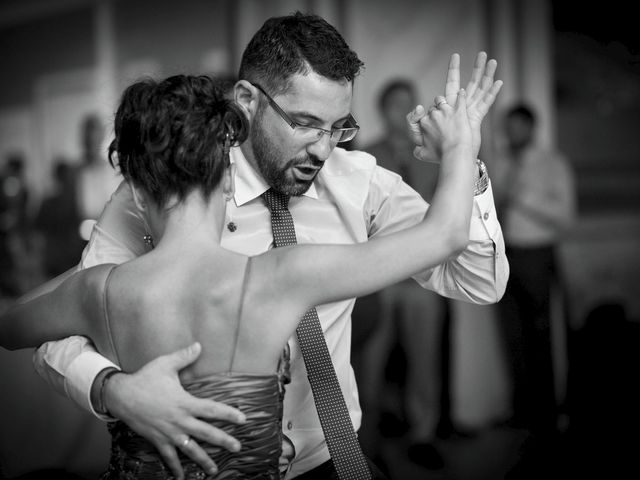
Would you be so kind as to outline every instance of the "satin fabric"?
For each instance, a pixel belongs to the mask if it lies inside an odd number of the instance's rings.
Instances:
[[[188,392],[201,398],[207,398],[239,408],[247,417],[247,422],[241,426],[226,422],[212,421],[212,424],[233,436],[241,442],[242,448],[236,454],[223,448],[199,443],[218,465],[218,474],[208,477],[200,467],[183,454],[179,453],[186,479],[238,479],[275,480],[280,479],[278,465],[282,444],[282,403],[286,374],[260,375],[233,373],[219,373],[183,385]],[[174,478],[153,445],[121,422],[115,422],[108,425],[112,438],[112,449],[109,467],[100,480],[125,480],[168,479]]]

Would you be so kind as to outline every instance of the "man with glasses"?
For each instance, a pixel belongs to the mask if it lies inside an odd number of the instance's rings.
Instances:
[[[297,13],[267,20],[246,47],[232,96],[246,113],[251,126],[249,140],[231,151],[231,161],[236,165],[235,194],[227,209],[228,224],[220,241],[224,247],[254,256],[274,246],[275,230],[263,194],[271,189],[290,198],[288,204],[298,243],[354,243],[411,226],[423,218],[429,205],[397,175],[377,166],[372,155],[336,148],[339,143],[353,139],[359,129],[351,113],[353,83],[363,64],[333,27],[318,16]],[[49,382],[87,409],[107,420],[109,414],[121,419],[155,444],[176,476],[181,472],[177,449],[208,470],[213,464],[197,443],[201,441],[237,449],[229,435],[198,418],[241,421],[241,416],[231,407],[189,396],[180,385],[177,372],[196,359],[197,351],[189,348],[161,357],[133,374],[119,373],[83,339],[77,337],[41,347],[36,358],[39,371]],[[471,228],[471,243],[460,256],[415,278],[422,286],[452,297],[478,303],[496,303],[504,290],[508,270],[500,228],[493,211],[493,199],[486,175],[478,169],[475,213]],[[284,435],[283,462],[287,478],[337,478],[324,438],[297,338],[290,339],[291,382],[287,387],[282,423]],[[142,219],[136,216],[130,191],[122,185],[108,204],[83,255],[79,269],[101,263],[121,263],[153,248]],[[317,306],[318,316],[353,427],[358,430],[361,417],[357,388],[350,362],[352,300]],[[469,119],[474,131],[475,152],[479,150],[480,124],[501,85],[493,80],[496,64],[480,54],[468,89]],[[453,56],[445,94],[436,101],[454,103],[459,89],[459,58]],[[411,123],[417,146],[415,154],[422,159],[435,159],[438,155],[421,143],[420,118],[428,113],[419,107]],[[373,468],[376,478],[384,478]]]

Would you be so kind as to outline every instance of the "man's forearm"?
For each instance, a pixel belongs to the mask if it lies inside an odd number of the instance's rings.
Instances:
[[[113,363],[99,354],[87,338],[78,336],[74,336],[60,341],[45,343],[35,351],[33,360],[36,371],[43,379],[59,393],[72,399],[78,406],[104,420],[111,418],[100,414],[94,409],[92,399],[92,389],[97,375],[105,369],[111,367],[118,368]]]
[[[505,291],[509,273],[509,267],[505,252],[504,241],[501,228],[496,216],[492,190],[490,183],[487,190],[482,194],[475,197],[470,229],[470,242],[466,249],[457,257],[453,258],[429,271],[414,277],[423,287],[434,291],[445,297],[477,304],[492,304],[500,300]]]

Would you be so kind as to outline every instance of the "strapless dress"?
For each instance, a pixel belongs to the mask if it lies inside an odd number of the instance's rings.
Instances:
[[[239,440],[242,446],[240,452],[234,453],[222,448],[199,442],[200,446],[211,456],[218,468],[218,474],[209,476],[194,462],[177,449],[185,474],[185,479],[233,479],[280,480],[278,465],[282,446],[282,433],[281,426],[284,385],[289,379],[281,370],[278,374],[264,375],[233,373],[218,373],[184,384],[184,389],[196,397],[211,399],[237,408],[246,414],[247,421],[243,426],[221,421],[209,421],[213,425]],[[117,480],[173,479],[174,477],[153,445],[122,422],[118,421],[108,424],[112,440],[110,461],[107,471],[102,475],[101,480]]]

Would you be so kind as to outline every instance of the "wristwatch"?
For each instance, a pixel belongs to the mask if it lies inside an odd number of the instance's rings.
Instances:
[[[478,169],[478,177],[475,182],[474,187],[474,196],[480,195],[485,192],[488,186],[489,180],[487,169],[484,163],[480,159],[476,159],[476,165]]]

